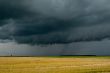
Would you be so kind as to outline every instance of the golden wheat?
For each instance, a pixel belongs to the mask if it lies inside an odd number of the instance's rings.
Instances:
[[[110,73],[110,59],[108,56],[107,58],[103,57],[91,57],[93,58],[85,57],[71,57],[69,58],[65,57],[61,58],[55,57],[51,58],[53,57],[0,57],[0,73]]]

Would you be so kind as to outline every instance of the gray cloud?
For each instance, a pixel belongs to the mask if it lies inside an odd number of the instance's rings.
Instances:
[[[110,1],[108,0],[84,0],[68,0],[70,1],[64,0],[21,0],[20,1],[14,0],[9,0],[11,1],[5,0],[1,0],[0,3],[0,39],[7,39],[14,40],[19,43],[38,44],[56,44],[54,43],[61,44],[70,43],[74,42],[87,41],[94,41],[101,40],[105,38],[109,38],[110,36],[109,34],[110,30],[109,31],[110,24],[109,26],[110,20],[109,22],[110,14],[110,4],[109,6]]]

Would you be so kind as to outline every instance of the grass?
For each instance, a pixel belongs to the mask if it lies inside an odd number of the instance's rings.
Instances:
[[[93,57],[85,56],[74,56],[68,57],[62,56],[64,57],[0,57],[0,73],[110,73],[110,57],[104,56],[106,57],[101,56],[99,57],[91,56]]]

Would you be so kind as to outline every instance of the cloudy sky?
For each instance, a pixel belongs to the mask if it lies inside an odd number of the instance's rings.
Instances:
[[[70,54],[75,55],[95,55],[110,55],[110,5],[110,0],[0,0],[0,55],[10,55],[11,52],[14,55],[31,55],[29,56],[38,55],[66,55]]]

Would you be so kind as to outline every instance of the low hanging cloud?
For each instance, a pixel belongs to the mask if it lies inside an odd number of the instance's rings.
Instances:
[[[88,41],[97,41],[105,39],[110,37],[110,20],[109,22],[110,16],[110,4],[109,6],[110,1],[108,0],[91,0],[68,0],[70,1],[64,0],[22,0],[16,1],[18,0],[1,0],[0,3],[0,39],[3,40],[13,40],[17,42],[17,43],[34,44],[63,44],[75,42]]]

